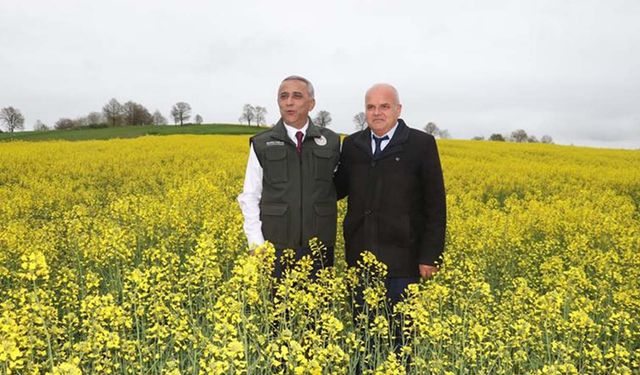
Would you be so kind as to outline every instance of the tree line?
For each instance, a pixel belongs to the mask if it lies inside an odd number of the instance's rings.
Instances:
[[[242,110],[241,115],[238,120],[241,124],[246,122],[250,127],[253,122],[257,126],[266,125],[266,119],[267,109],[261,106],[249,104],[245,104]],[[314,124],[320,127],[326,127],[330,125],[332,121],[331,115],[329,111],[324,110],[320,110],[316,116],[312,120]]]
[[[491,134],[488,138],[489,141],[511,142],[524,143],[538,143],[553,144],[553,138],[548,135],[543,135],[539,140],[535,135],[529,134],[523,129],[519,129],[514,131],[509,135],[503,135],[499,133],[495,133]],[[478,136],[471,138],[474,140],[485,140],[484,136]]]
[[[167,120],[157,109],[152,113],[143,105],[130,100],[122,104],[113,97],[108,103],[104,105],[101,111],[93,111],[86,115],[74,119],[65,117],[61,118],[54,123],[53,129],[59,130],[83,128],[98,128],[122,126],[157,125],[167,125]],[[24,129],[25,118],[18,109],[11,106],[0,109],[0,126],[9,132]],[[175,124],[184,125],[191,117],[192,108],[187,102],[178,102],[172,106],[170,113]],[[39,120],[35,120],[34,131],[45,131],[53,128]],[[201,115],[196,114],[194,118],[195,124],[200,124],[204,121]]]
[[[152,114],[141,104],[131,101],[121,104],[113,97],[103,108],[101,112],[91,112],[85,116],[74,119],[62,118],[55,123],[54,128],[58,130],[88,127],[90,128],[124,126],[149,125],[167,125],[167,119],[157,110]],[[553,144],[552,136],[544,135],[539,139],[534,135],[527,134],[526,130],[518,129],[505,136],[499,133],[493,133],[486,139],[490,141],[506,141],[522,143],[542,143]],[[24,129],[24,117],[18,109],[10,106],[0,109],[0,124],[9,132]],[[257,126],[266,125],[267,108],[258,105],[244,104],[239,122]],[[185,102],[179,102],[173,105],[170,112],[175,124],[184,125],[191,117],[191,106]],[[446,139],[451,137],[448,130],[439,128],[434,122],[429,122],[422,128],[425,132],[441,139]],[[330,112],[321,109],[313,120],[317,126],[326,127],[330,125],[332,121]],[[359,112],[354,115],[353,120],[357,130],[363,130],[367,127],[365,112]],[[49,127],[37,119],[33,130],[40,131],[49,130]],[[198,113],[194,118],[195,124],[201,124],[204,120]],[[472,140],[485,140],[484,136],[475,136]]]

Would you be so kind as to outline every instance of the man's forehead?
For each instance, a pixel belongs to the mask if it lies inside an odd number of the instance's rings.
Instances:
[[[378,104],[382,105],[383,104],[387,104],[391,105],[393,104],[397,104],[392,95],[390,96],[373,96],[373,97],[368,95],[365,100],[366,104]]]
[[[288,80],[283,82],[282,82],[280,86],[278,91],[281,92],[286,92],[290,91],[293,92],[304,92],[306,89],[306,85],[304,82],[295,80]]]

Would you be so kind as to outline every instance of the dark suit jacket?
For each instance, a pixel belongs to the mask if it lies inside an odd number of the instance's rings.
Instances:
[[[373,158],[371,146],[371,131],[367,129],[353,134],[344,140],[339,166],[335,179],[338,197],[348,196],[348,207],[343,226],[347,263],[351,266],[356,265],[362,251],[369,250],[388,266],[389,277],[413,277],[419,274],[418,264],[435,264],[443,252],[445,239],[446,217],[445,191],[440,161],[434,137],[421,131],[409,128],[400,118],[393,138],[377,158]]]

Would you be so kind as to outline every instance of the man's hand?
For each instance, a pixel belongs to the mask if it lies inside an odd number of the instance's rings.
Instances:
[[[419,264],[419,272],[422,279],[427,279],[431,277],[437,273],[439,269],[435,266],[424,264]]]

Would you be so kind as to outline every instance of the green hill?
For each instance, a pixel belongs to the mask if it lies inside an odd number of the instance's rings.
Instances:
[[[170,125],[154,126],[156,125],[114,127],[94,129],[88,128],[68,130],[34,131],[29,131],[10,133],[0,133],[0,142],[5,141],[36,141],[59,140],[68,140],[73,141],[103,139],[120,138],[132,138],[149,135],[197,134],[254,134],[265,129],[264,127],[230,124],[203,124],[201,125],[196,125],[174,126]]]

